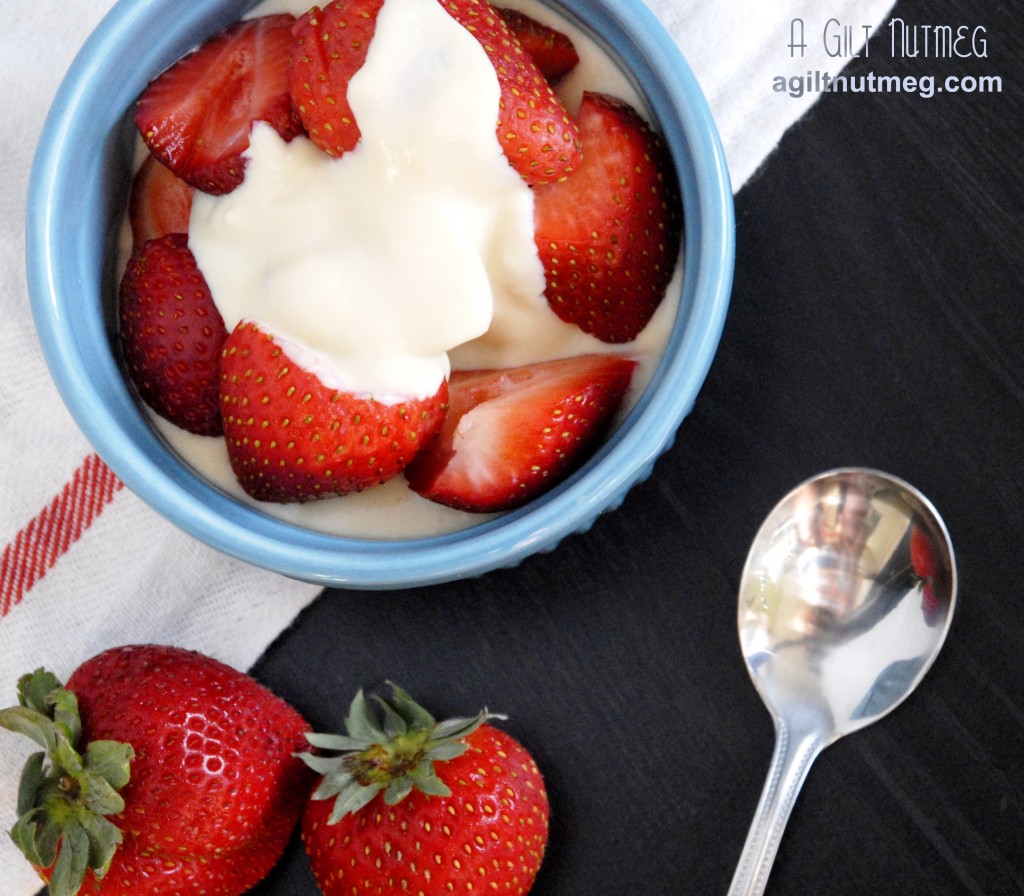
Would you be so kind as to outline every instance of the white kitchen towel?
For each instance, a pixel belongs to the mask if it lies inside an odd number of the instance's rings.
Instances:
[[[6,26],[0,38],[0,160],[0,317],[4,346],[0,356],[0,546],[0,705],[14,704],[17,676],[43,664],[65,678],[82,660],[113,644],[135,642],[171,643],[197,649],[245,670],[320,589],[274,575],[230,559],[182,534],[131,494],[95,455],[64,408],[46,370],[34,334],[28,305],[24,264],[25,198],[32,155],[50,102],[74,54],[113,2],[108,0],[6,0]],[[816,100],[814,72],[836,74],[859,48],[868,32],[883,23],[891,0],[834,0],[823,16],[814,0],[648,0],[680,44],[708,98],[723,138],[734,189],[741,187],[788,129]],[[18,774],[31,746],[0,730],[0,829],[13,824]],[[39,880],[5,837],[0,836],[0,880],[4,896],[28,896],[39,890]]]

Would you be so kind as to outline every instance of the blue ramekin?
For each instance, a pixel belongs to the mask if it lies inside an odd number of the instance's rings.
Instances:
[[[554,548],[566,535],[587,530],[600,513],[618,506],[631,486],[647,477],[695,402],[718,346],[731,290],[735,247],[732,196],[723,150],[706,100],[674,41],[641,0],[565,0],[550,3],[617,56],[643,94],[672,150],[682,188],[686,229],[682,296],[667,350],[651,382],[627,418],[584,468],[551,492],[520,509],[456,533],[417,539],[369,540],[331,536],[284,523],[230,497],[192,472],[154,432],[126,381],[119,360],[116,317],[117,239],[131,178],[135,133],[128,111],[151,77],[254,4],[229,0],[119,0],[82,47],[58,91],[41,136],[30,180],[27,226],[28,283],[35,324],[48,366],[66,405],[95,450],[132,491],[182,529],[220,551],[293,578],[332,587],[383,589],[439,583],[517,564],[530,554]]]

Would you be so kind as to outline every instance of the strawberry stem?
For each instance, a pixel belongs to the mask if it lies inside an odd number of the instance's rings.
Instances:
[[[460,756],[468,747],[464,739],[491,718],[505,718],[484,710],[470,718],[457,718],[439,722],[403,690],[392,684],[391,702],[375,694],[370,702],[362,690],[355,695],[345,720],[346,735],[307,733],[310,746],[336,755],[301,753],[300,758],[323,777],[312,795],[314,799],[335,799],[329,820],[332,824],[364,807],[382,791],[387,805],[397,804],[415,789],[427,795],[447,796],[451,791],[436,773],[435,764]]]
[[[112,741],[94,741],[82,748],[80,742],[82,730],[76,695],[66,690],[53,674],[41,668],[18,680],[19,705],[0,711],[0,726],[28,737],[44,749],[29,756],[24,766],[18,793],[18,818],[9,835],[30,862],[40,869],[51,869],[49,884],[51,896],[76,896],[89,869],[98,880],[104,876],[123,837],[118,827],[105,817],[123,812],[125,802],[118,792],[128,782],[133,751],[131,745]]]

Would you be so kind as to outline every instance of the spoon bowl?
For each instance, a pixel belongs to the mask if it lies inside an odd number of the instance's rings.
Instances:
[[[765,787],[730,890],[730,896],[763,894],[782,833],[809,768],[821,750],[839,738],[876,721],[900,704],[917,686],[937,656],[949,628],[956,599],[957,581],[953,551],[945,525],[929,501],[908,483],[887,474],[864,468],[844,468],[823,473],[797,486],[776,505],[755,536],[741,578],[738,611],[739,642],[752,679],[774,721],[776,743]]]

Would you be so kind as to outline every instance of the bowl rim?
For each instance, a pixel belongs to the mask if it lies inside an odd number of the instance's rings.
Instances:
[[[586,530],[602,512],[618,506],[631,486],[648,476],[657,457],[671,445],[677,428],[692,407],[720,341],[731,290],[735,249],[733,198],[724,151],[709,106],[679,47],[642,0],[560,0],[557,7],[616,53],[630,71],[664,73],[656,90],[643,91],[671,146],[682,184],[686,232],[682,299],[667,349],[649,385],[624,422],[580,472],[525,507],[451,534],[409,539],[364,539],[329,535],[283,522],[227,495],[189,470],[149,425],[121,373],[100,285],[76,274],[110,264],[109,233],[68,223],[79,209],[108,208],[109,222],[119,221],[125,202],[100,194],[99,177],[82,179],[64,162],[69,146],[87,158],[86,133],[100,154],[125,137],[88,124],[89,115],[103,103],[115,106],[107,120],[121,120],[127,107],[100,96],[104,76],[120,70],[117,51],[152,27],[146,14],[160,7],[161,0],[119,0],[83,45],[58,90],[40,136],[30,178],[26,238],[26,263],[32,312],[44,357],[64,403],[93,448],[130,490],[181,529],[225,554],[292,578],[327,587],[385,589],[436,584],[518,564],[530,554],[555,548],[567,535]],[[193,6],[180,30],[179,45],[155,48],[145,72],[158,71],[185,52],[184,35],[211,33],[239,15],[238,5],[225,2]],[[59,298],[73,288],[84,292],[82,307],[72,310]],[[134,99],[144,85],[120,75],[122,93]],[[97,340],[111,349],[95,356]]]

